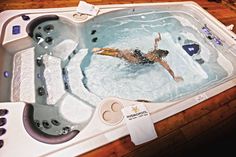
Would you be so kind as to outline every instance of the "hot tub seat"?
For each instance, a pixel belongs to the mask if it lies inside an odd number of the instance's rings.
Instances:
[[[34,109],[32,105],[30,104],[26,104],[26,105],[23,112],[23,122],[25,129],[30,136],[36,140],[37,140],[44,143],[51,144],[58,144],[66,142],[74,138],[79,132],[78,130],[75,130],[68,133],[69,134],[54,136],[56,135],[50,135],[45,133],[41,131],[35,126],[34,125],[34,118],[33,120]]]

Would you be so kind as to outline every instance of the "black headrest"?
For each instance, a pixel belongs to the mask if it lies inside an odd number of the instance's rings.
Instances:
[[[34,19],[27,25],[26,30],[29,36],[32,37],[33,37],[33,32],[36,27],[40,24],[46,21],[57,20],[60,18],[56,15],[43,15],[45,16],[41,16]]]

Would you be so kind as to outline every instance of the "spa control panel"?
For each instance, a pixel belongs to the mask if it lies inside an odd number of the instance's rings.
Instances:
[[[202,30],[203,32],[209,40],[211,40],[216,44],[222,46],[223,46],[223,43],[221,39],[215,35],[214,35],[210,29],[211,28],[206,27],[208,26],[206,24],[203,28],[202,26]]]

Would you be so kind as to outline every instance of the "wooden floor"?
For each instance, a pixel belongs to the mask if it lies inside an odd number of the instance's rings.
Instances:
[[[139,146],[135,146],[131,143],[129,135],[97,149],[82,155],[84,157],[110,157],[127,156],[142,157],[151,156],[155,157],[168,156],[213,156],[213,153],[223,156],[236,156],[235,148],[231,150],[232,144],[236,144],[236,86],[216,96],[193,107],[166,119],[154,124],[159,138],[148,143]],[[12,0],[2,0],[0,3],[0,11],[11,9],[41,8],[62,7],[76,6],[78,2],[77,0]],[[206,0],[194,0],[225,25],[234,24],[236,27],[236,19],[235,0],[231,0],[231,4],[225,1],[221,3],[209,2]],[[167,0],[90,0],[86,1],[95,4],[133,3],[152,2],[166,2]],[[170,1],[180,1],[182,0],[168,0]],[[234,28],[234,32],[236,33],[236,28]]]

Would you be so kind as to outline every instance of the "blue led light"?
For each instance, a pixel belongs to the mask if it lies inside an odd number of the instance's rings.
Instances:
[[[4,71],[4,77],[6,78],[10,77],[10,72],[6,71]]]
[[[190,47],[192,48],[188,48],[189,51],[194,51],[194,48]]]
[[[215,43],[219,45],[223,45],[220,39],[215,37],[214,39]]]
[[[208,27],[206,26],[201,29],[208,35],[212,35]]]
[[[41,77],[41,76],[38,72],[37,77],[39,80]]]
[[[12,27],[12,34],[15,35],[20,34],[20,25],[16,25]]]
[[[219,38],[213,34],[212,34],[210,29],[205,25],[206,26],[202,27],[203,32],[207,35],[208,39],[212,40],[212,38],[214,42],[219,45],[223,46],[223,44],[220,38]]]

